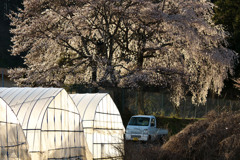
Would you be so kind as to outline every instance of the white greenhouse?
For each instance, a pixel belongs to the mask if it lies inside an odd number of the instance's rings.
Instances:
[[[72,94],[71,96],[77,106],[81,116],[82,120],[85,138],[90,152],[92,157],[87,156],[87,159],[116,159],[121,157],[121,153],[123,150],[123,141],[125,129],[123,125],[121,117],[119,112],[115,104],[111,98],[109,94],[103,93],[99,93],[95,94]]]
[[[81,121],[81,117],[77,108],[71,98],[64,89],[58,88],[0,88],[0,97],[8,104],[15,114],[21,125],[29,146],[29,152],[33,160],[44,159],[85,159],[85,155],[84,138],[82,126]]]
[[[0,98],[0,141],[1,145],[0,152],[0,159],[3,160],[9,160],[7,159],[14,160],[26,160],[30,159],[28,152],[28,147],[26,139],[21,126],[16,116],[8,105]]]

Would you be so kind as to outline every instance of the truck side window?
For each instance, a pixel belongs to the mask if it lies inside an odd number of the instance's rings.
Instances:
[[[155,119],[153,117],[151,120],[151,127],[154,127],[155,125]]]

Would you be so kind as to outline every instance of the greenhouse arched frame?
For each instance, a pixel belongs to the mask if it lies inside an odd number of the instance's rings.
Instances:
[[[0,88],[0,98],[2,98],[13,111],[18,119],[21,125],[29,146],[29,152],[32,159],[72,159],[76,158],[81,159],[85,159],[85,151],[83,130],[81,122],[81,117],[77,108],[74,103],[72,99],[63,88],[20,88],[14,87],[12,88]]]
[[[121,158],[123,151],[123,141],[125,129],[122,120],[121,116],[117,107],[113,101],[110,95],[106,93],[96,93],[94,94],[70,94],[79,110],[80,114],[82,118],[82,122],[86,141],[91,154],[92,154],[92,159],[104,159],[108,158],[112,159]]]

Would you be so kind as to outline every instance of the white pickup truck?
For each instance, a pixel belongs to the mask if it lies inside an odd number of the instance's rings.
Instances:
[[[152,115],[138,115],[136,116],[132,116],[127,126],[125,136],[125,140],[142,141],[150,141],[161,140],[163,136],[167,135],[169,130],[157,128],[156,125],[156,117]]]

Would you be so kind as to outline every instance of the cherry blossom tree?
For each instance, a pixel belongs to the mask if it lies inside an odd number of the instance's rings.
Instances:
[[[177,1],[171,0],[158,1],[146,0],[65,0],[24,0],[24,9],[9,16],[12,21],[13,44],[12,49],[12,54],[15,55],[26,53],[25,60],[26,68],[18,68],[10,71],[10,75],[19,86],[62,86],[68,84],[82,84],[96,86],[104,86],[143,88],[145,86],[159,86],[168,88],[172,95],[172,100],[177,107],[188,92],[192,95],[192,102],[197,104],[205,103],[209,89],[220,94],[224,85],[223,81],[228,77],[228,72],[232,73],[236,56],[234,52],[226,48],[228,44],[225,40],[226,35],[221,26],[217,26],[211,21],[213,4],[207,0],[181,0]]]

